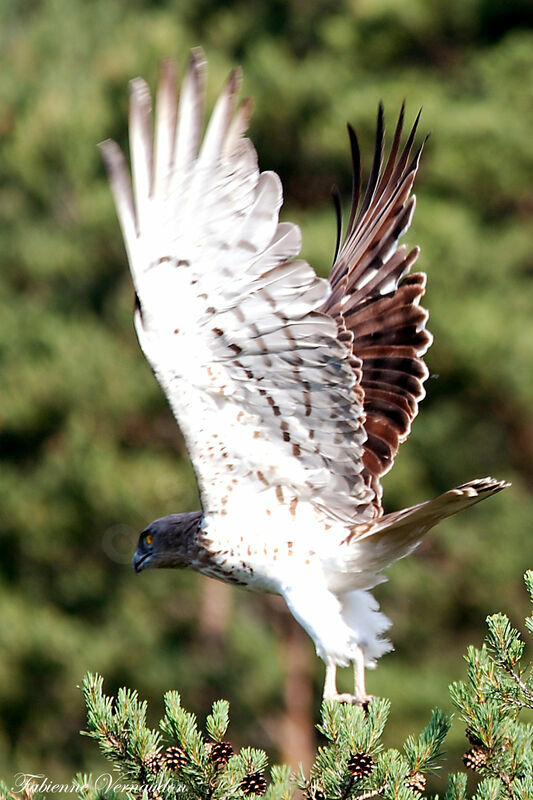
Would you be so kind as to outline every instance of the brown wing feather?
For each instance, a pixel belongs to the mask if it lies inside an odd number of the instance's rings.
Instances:
[[[346,237],[338,252],[330,275],[331,293],[322,310],[336,318],[340,338],[351,350],[353,368],[360,380],[359,387],[364,396],[365,426],[368,438],[364,446],[364,478],[375,492],[377,513],[381,513],[381,494],[380,477],[391,468],[400,443],[406,439],[424,393],[423,383],[429,374],[422,357],[433,339],[425,329],[428,313],[419,304],[425,290],[425,274],[407,274],[418,255],[418,247],[408,251],[404,246],[398,247],[398,240],[408,227],[415,207],[415,198],[411,193],[423,145],[411,156],[419,115],[400,151],[404,110],[402,106],[387,162],[383,164],[384,125],[383,108],[379,107],[375,150],[371,173],[364,196],[360,202],[361,187],[359,147],[355,133],[349,128],[354,174],[352,204]]]

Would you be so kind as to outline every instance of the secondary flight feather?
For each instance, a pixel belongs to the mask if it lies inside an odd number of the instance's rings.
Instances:
[[[410,272],[419,250],[398,244],[410,223],[416,202],[412,192],[423,144],[414,149],[418,117],[403,144],[403,107],[388,155],[384,160],[384,117],[380,106],[373,163],[362,200],[359,147],[354,131],[349,128],[354,176],[352,204],[344,240],[340,235],[341,215],[338,202],[338,248],[328,282],[298,257],[302,240],[297,225],[279,222],[283,188],[275,172],[260,172],[254,147],[245,136],[251,109],[250,101],[236,102],[241,73],[233,71],[215,106],[203,137],[205,62],[201,51],[193,51],[178,99],[174,62],[163,62],[153,125],[149,87],[139,78],[131,83],[130,120],[131,181],[125,158],[114,141],[102,144],[137,296],[135,322],[139,340],[182,430],[199,484],[203,511],[170,515],[154,522],[141,534],[134,567],[187,566],[224,581],[282,594],[295,618],[306,628],[327,666],[325,697],[365,702],[364,669],[391,646],[382,634],[390,625],[368,590],[382,579],[379,571],[415,548],[426,531],[440,520],[506,486],[489,478],[470,482],[422,505],[383,517],[380,477],[387,472],[418,411],[428,373],[423,357],[431,342],[420,301],[425,289],[425,274]],[[335,684],[335,667],[351,662],[355,669],[354,696],[339,696]]]

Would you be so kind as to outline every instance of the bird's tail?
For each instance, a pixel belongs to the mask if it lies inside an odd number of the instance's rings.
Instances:
[[[425,533],[443,519],[455,514],[511,485],[488,477],[474,480],[456,487],[433,499],[409,508],[385,515],[375,525],[355,528],[346,541],[361,551],[368,560],[372,562],[364,567],[379,570],[398,559],[408,555],[420,542]]]

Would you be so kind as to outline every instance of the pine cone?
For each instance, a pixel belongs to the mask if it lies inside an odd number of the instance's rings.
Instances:
[[[308,787],[305,793],[306,800],[326,800],[325,795],[322,788],[319,784],[315,784]]]
[[[374,760],[368,753],[355,753],[350,756],[346,767],[356,780],[359,780],[370,775],[374,767]]]
[[[468,740],[470,744],[476,747],[483,747],[483,742],[468,726],[465,730],[465,735]]]
[[[487,756],[485,750],[480,747],[474,747],[463,754],[463,762],[466,767],[474,771],[478,771],[486,764]]]
[[[147,756],[144,760],[144,765],[147,771],[151,773],[158,773],[165,765],[164,757],[161,753],[157,752],[153,752]]]
[[[427,781],[426,777],[420,772],[415,772],[407,777],[404,782],[405,786],[410,789],[421,792],[425,790]]]
[[[241,790],[246,794],[251,794],[262,795],[266,791],[267,783],[265,777],[259,771],[245,776],[240,785]]]
[[[185,766],[188,761],[186,753],[178,746],[171,746],[166,749],[164,756],[164,765],[168,770],[176,772],[181,770]]]
[[[219,768],[225,766],[234,752],[232,745],[228,742],[221,741],[217,742],[208,742],[205,746],[206,750],[211,761]]]

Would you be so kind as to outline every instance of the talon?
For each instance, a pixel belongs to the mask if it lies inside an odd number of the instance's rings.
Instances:
[[[368,713],[369,704],[373,697],[372,695],[367,695],[365,699],[361,702],[361,706],[364,710],[365,714]]]
[[[361,698],[349,693],[340,693],[336,692],[329,695],[324,695],[325,700],[347,704],[361,706],[365,712],[368,710],[368,705],[373,696],[367,695]]]

